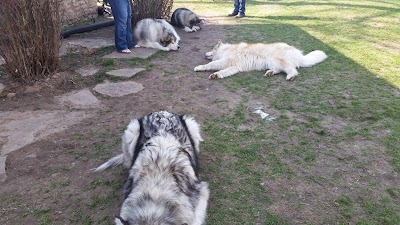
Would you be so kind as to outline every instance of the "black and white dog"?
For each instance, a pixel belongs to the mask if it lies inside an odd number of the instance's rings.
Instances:
[[[187,32],[195,32],[201,29],[201,25],[203,24],[204,20],[199,18],[195,13],[190,10],[186,8],[177,8],[173,13],[171,19],[171,24]]]
[[[116,225],[134,225],[138,224],[149,225],[162,225],[166,224],[177,225],[199,225],[204,224],[209,193],[208,184],[199,180],[198,173],[199,165],[198,161],[199,145],[202,140],[200,133],[200,126],[193,118],[186,115],[182,116],[164,111],[152,113],[140,119],[133,119],[129,124],[122,138],[122,149],[123,153],[111,159],[99,167],[94,171],[101,171],[113,166],[123,164],[130,169],[129,176],[124,188],[124,201],[119,215],[115,220]]]

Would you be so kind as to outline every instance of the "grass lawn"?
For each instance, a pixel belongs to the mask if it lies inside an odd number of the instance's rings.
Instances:
[[[202,158],[212,158],[211,162],[203,163],[202,169],[203,179],[211,183],[211,193],[207,224],[400,224],[400,218],[400,149],[400,0],[354,0],[350,1],[332,0],[306,1],[302,0],[268,1],[247,1],[246,17],[242,19],[227,19],[226,23],[220,25],[227,35],[224,41],[232,43],[244,42],[285,42],[307,52],[317,49],[325,51],[328,56],[327,60],[311,68],[300,69],[298,77],[292,82],[285,82],[283,74],[269,78],[263,77],[264,72],[243,73],[221,80],[230,91],[242,93],[241,105],[232,116],[223,118],[211,118],[204,128],[206,139]],[[200,15],[215,16],[226,16],[233,7],[233,1],[209,0],[188,1],[175,0],[175,7],[187,7]],[[276,119],[271,121],[255,120],[254,104],[261,106]]]

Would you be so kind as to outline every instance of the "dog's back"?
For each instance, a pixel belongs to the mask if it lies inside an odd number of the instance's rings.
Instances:
[[[137,224],[150,225],[173,224],[181,225],[186,224],[200,225],[204,223],[209,193],[208,184],[199,180],[198,175],[198,163],[197,154],[199,150],[199,143],[202,139],[200,133],[200,127],[193,118],[185,115],[181,116],[164,111],[149,114],[143,118],[131,120],[122,138],[122,144],[123,154],[113,158],[97,169],[102,170],[114,164],[110,163],[116,158],[120,159],[120,165],[122,158],[131,160],[124,165],[130,167],[129,176],[124,188],[124,200],[120,214],[115,220],[115,224]]]

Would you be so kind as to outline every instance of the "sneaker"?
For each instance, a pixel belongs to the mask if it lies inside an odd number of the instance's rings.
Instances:
[[[245,14],[241,13],[239,13],[239,14],[234,17],[237,18],[241,18],[245,17]]]
[[[238,16],[237,15],[239,14],[236,12],[237,13],[233,12],[229,14],[228,13],[228,17]]]

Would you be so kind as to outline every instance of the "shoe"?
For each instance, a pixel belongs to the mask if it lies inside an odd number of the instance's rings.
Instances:
[[[236,18],[241,18],[245,17],[245,14],[239,13],[239,14],[234,17]]]
[[[239,14],[234,12],[233,12],[229,14],[228,13],[228,17],[238,16],[237,15]]]

